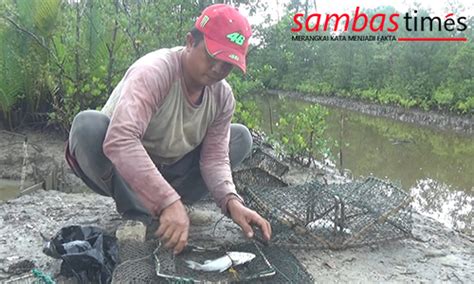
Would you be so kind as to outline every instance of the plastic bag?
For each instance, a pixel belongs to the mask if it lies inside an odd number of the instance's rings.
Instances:
[[[46,255],[63,260],[61,267],[60,273],[67,277],[74,277],[81,283],[110,283],[112,278],[112,274],[115,267],[118,262],[118,248],[117,239],[113,236],[107,235],[101,228],[90,226],[69,226],[61,229],[51,240],[44,243],[43,251]]]

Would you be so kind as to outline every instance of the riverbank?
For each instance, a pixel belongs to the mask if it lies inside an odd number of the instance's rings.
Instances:
[[[472,238],[462,233],[449,229],[439,222],[415,212],[413,216],[414,221],[413,234],[415,238],[340,251],[322,250],[291,250],[307,268],[317,282],[365,282],[432,282],[447,281],[457,283],[469,283],[474,281]],[[53,190],[47,191],[38,191],[4,202],[0,202],[0,283],[21,273],[21,264],[31,264],[50,274],[55,275],[59,272],[59,261],[42,254],[42,239],[40,234],[50,237],[62,227],[74,224],[99,226],[113,233],[121,221],[111,199],[90,193],[67,193]],[[53,133],[24,132],[31,143],[28,149],[29,157],[26,176],[30,179],[35,177],[34,172],[41,172],[45,175],[49,168],[63,173],[59,183],[66,192],[79,192],[85,190],[83,185],[62,162],[63,140]],[[242,241],[241,231],[227,218],[214,229],[217,220],[222,216],[214,205],[204,203],[199,206],[212,218],[205,224],[192,224],[190,241],[206,239],[216,241]],[[22,152],[22,138],[2,135],[8,141],[9,147],[1,147],[0,158],[0,176],[18,178],[17,172],[21,172]],[[329,180],[345,180],[334,171],[324,167],[310,170],[293,166],[283,178],[289,183],[294,184],[304,182],[312,174],[323,176]]]
[[[433,111],[424,111],[416,109],[406,109],[398,106],[382,105],[333,96],[313,96],[297,92],[291,92],[276,90],[268,90],[268,94],[288,97],[324,105],[332,106],[375,116],[385,117],[404,122],[411,123],[436,129],[454,131],[461,134],[470,135],[474,135],[474,119],[473,117],[442,113],[438,113]]]

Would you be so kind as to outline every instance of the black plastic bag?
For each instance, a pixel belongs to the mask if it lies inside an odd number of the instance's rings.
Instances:
[[[70,226],[62,228],[50,241],[45,242],[43,252],[49,256],[63,260],[60,273],[67,277],[74,277],[81,283],[110,283],[112,279],[112,273],[118,261],[118,248],[117,239],[113,236],[107,235],[101,228],[90,226]]]

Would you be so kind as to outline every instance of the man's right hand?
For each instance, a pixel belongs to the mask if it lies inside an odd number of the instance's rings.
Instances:
[[[160,224],[158,229],[155,234],[164,243],[166,248],[173,249],[173,254],[179,254],[184,248],[187,244],[189,227],[190,221],[183,204],[180,200],[178,200],[169,206],[162,210],[160,217]]]

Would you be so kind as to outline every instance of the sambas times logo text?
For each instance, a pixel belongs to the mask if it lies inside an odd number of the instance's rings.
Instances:
[[[417,9],[403,14],[399,13],[378,13],[370,15],[361,11],[360,7],[356,7],[355,12],[351,15],[348,13],[336,14],[338,13],[327,14],[313,13],[309,14],[297,13],[293,15],[291,31],[292,33],[291,39],[294,41],[467,41],[467,37],[457,36],[469,28],[468,17],[447,13],[444,17],[425,15],[419,16]],[[438,32],[435,37],[432,32]]]

